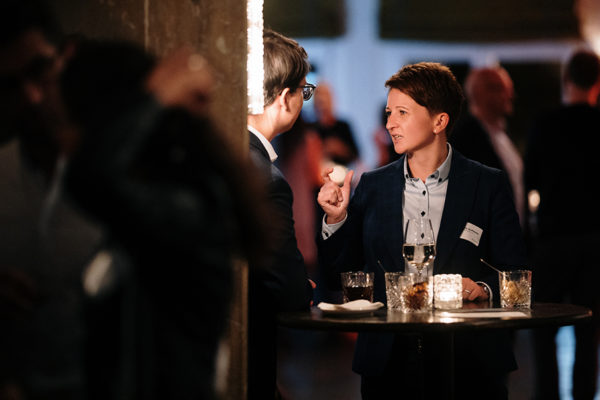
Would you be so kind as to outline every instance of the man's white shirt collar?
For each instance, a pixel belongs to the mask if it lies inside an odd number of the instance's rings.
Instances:
[[[262,133],[261,133],[253,127],[249,125],[247,127],[249,131],[253,133],[261,142],[267,151],[271,162],[274,162],[278,157],[271,143],[264,137]]]

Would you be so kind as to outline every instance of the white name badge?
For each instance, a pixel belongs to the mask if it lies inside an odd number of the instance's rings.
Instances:
[[[479,246],[479,244],[483,230],[475,225],[471,224],[472,223],[467,223],[461,235],[460,234],[460,238],[468,241],[472,243],[476,246]]]

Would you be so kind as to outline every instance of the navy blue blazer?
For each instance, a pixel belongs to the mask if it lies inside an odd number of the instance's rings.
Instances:
[[[480,262],[480,257],[499,268],[512,269],[525,267],[527,261],[524,241],[507,177],[503,171],[490,168],[466,158],[453,148],[453,153],[448,185],[439,233],[436,239],[437,255],[434,261],[434,274],[447,273],[458,273],[475,281],[485,281],[492,289],[494,298],[498,298],[498,275]],[[345,224],[327,240],[318,237],[320,265],[327,270],[328,283],[335,288],[340,288],[339,272],[351,270],[365,270],[375,272],[374,300],[385,302],[385,284],[383,272],[377,263],[378,259],[388,271],[404,271],[404,261],[402,256],[403,226],[402,202],[405,179],[403,175],[404,155],[393,163],[362,175],[348,208],[348,218]],[[361,334],[358,339],[353,369],[360,374],[377,375],[383,371],[394,341],[394,335],[376,334]],[[465,342],[469,347],[477,346],[477,358],[482,358],[483,363],[507,371],[515,368],[515,363],[508,341],[503,339],[494,344],[479,343],[479,339],[469,343],[470,339]],[[482,230],[478,245],[460,237],[468,222]],[[457,357],[463,349],[457,347]],[[457,346],[461,341],[457,334]]]

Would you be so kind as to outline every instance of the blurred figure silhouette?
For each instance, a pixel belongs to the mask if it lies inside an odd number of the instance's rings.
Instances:
[[[320,82],[315,90],[314,101],[314,108],[317,119],[313,127],[317,131],[323,142],[323,151],[324,163],[326,166],[341,165],[349,169],[355,170],[353,185],[355,187],[365,167],[360,158],[360,154],[350,125],[336,116],[335,111],[333,93],[328,83]]]
[[[525,199],[523,179],[523,164],[522,157],[507,133],[507,117],[513,114],[513,106],[514,90],[512,81],[506,70],[500,67],[473,68],[469,73],[464,84],[466,98],[468,103],[468,112],[462,115],[449,139],[450,143],[466,157],[491,167],[501,169],[507,173],[512,187],[515,204],[522,226],[524,225],[525,211]]]
[[[107,229],[108,243],[85,271],[84,286],[86,293],[86,371],[88,399],[211,399],[215,396],[213,387],[215,354],[228,315],[232,284],[232,264],[235,257],[257,258],[264,238],[262,228],[265,217],[247,158],[239,157],[206,116],[212,85],[212,78],[206,62],[198,55],[183,49],[159,61],[135,44],[85,41],[78,46],[63,75],[61,89],[72,127],[71,134],[61,136],[61,147],[69,156],[66,183],[68,191],[83,210]]]
[[[0,314],[3,321],[0,331],[0,398],[31,399],[83,399],[82,353],[81,288],[80,278],[83,267],[93,256],[101,239],[101,230],[84,218],[65,200],[61,188],[64,160],[59,156],[56,136],[64,127],[59,98],[58,78],[64,64],[65,54],[60,46],[61,36],[50,10],[42,2],[33,0],[7,0],[0,3],[0,189],[2,196],[0,203]]]
[[[333,94],[328,84],[320,82],[315,91],[314,100],[314,107],[317,119],[314,127],[321,137],[324,144],[324,156],[335,163],[347,166],[354,162],[359,156],[359,151],[349,124],[346,122],[337,118],[335,114]]]
[[[59,49],[61,36],[50,10],[41,1],[29,0],[22,2],[8,0],[2,3],[2,23],[0,29],[0,45],[2,52],[0,68],[1,79],[0,116],[2,128],[2,142],[18,137],[29,167],[35,167],[38,173],[45,173],[44,178],[51,175],[57,155],[57,145],[52,139],[52,134],[58,122],[57,118],[57,79],[65,60]]]
[[[580,50],[573,53],[563,69],[562,90],[563,105],[542,115],[534,122],[527,146],[525,172],[527,190],[537,192],[539,196],[539,206],[536,213],[535,245],[532,262],[534,269],[533,291],[537,301],[554,302],[567,302],[588,307],[593,310],[593,321],[589,323],[575,325],[576,344],[572,386],[573,399],[593,399],[596,391],[598,354],[600,299],[597,286],[600,276],[599,268],[586,250],[600,247],[600,213],[593,191],[577,194],[574,189],[585,189],[590,179],[588,175],[600,167],[600,161],[596,154],[600,144],[598,97],[600,90],[600,62],[596,54],[587,50]],[[538,399],[559,399],[559,390],[555,338],[557,329],[535,329],[534,334],[534,347],[536,359],[536,386]],[[560,160],[566,156],[568,163]]]

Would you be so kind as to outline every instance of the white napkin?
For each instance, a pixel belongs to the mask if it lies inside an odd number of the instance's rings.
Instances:
[[[353,311],[370,310],[374,310],[380,308],[384,306],[384,304],[380,302],[371,303],[369,300],[361,299],[341,304],[335,304],[320,302],[317,307],[322,310],[329,311],[342,310]]]

